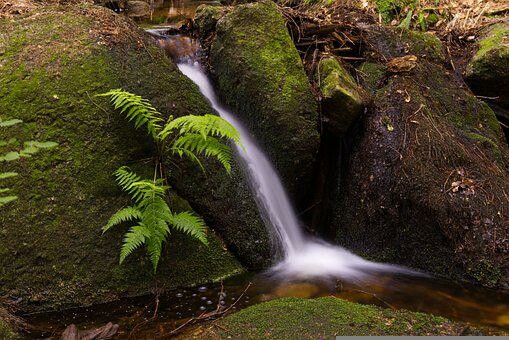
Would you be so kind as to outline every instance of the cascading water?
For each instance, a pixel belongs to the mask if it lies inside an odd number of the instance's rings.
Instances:
[[[294,279],[329,277],[340,277],[346,280],[356,281],[369,279],[370,273],[383,271],[396,272],[410,272],[409,270],[395,266],[370,262],[342,248],[306,236],[301,229],[299,221],[274,167],[248,132],[232,113],[223,107],[219,102],[215,94],[214,89],[207,76],[198,62],[187,59],[176,64],[180,71],[194,82],[220,116],[228,121],[239,131],[244,149],[237,148],[238,153],[242,159],[261,214],[269,230],[277,240],[281,248],[283,259],[270,270],[272,274]]]

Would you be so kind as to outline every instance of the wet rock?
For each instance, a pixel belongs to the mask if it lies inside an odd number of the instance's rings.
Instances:
[[[317,105],[313,95],[299,55],[288,33],[282,16],[273,2],[263,1],[261,2],[237,6],[219,20],[217,24],[216,37],[211,46],[210,61],[213,75],[217,81],[220,94],[253,134],[268,154],[282,178],[285,186],[298,202],[302,201],[310,187],[315,159],[319,143],[319,136],[317,130]]]
[[[126,13],[129,17],[134,18],[145,18],[150,16],[150,5],[146,2],[142,1],[130,0],[131,1],[127,1],[125,7]]]
[[[468,83],[476,94],[489,97],[496,97],[489,101],[509,109],[509,22],[493,25],[483,36],[479,43],[479,48],[469,63],[466,70],[465,77]]]
[[[318,66],[318,82],[322,95],[322,110],[324,122],[326,127],[335,134],[340,135],[344,134],[352,124],[361,114],[364,108],[364,104],[358,87],[355,81],[345,68],[333,57],[329,57],[321,60]]]
[[[118,265],[119,251],[125,226],[103,236],[100,229],[116,211],[130,203],[130,198],[119,190],[111,173],[122,165],[129,165],[143,176],[151,176],[154,170],[138,161],[151,157],[153,151],[145,132],[136,130],[119,114],[114,112],[107,101],[94,95],[120,87],[149,99],[162,113],[178,115],[210,113],[211,109],[192,82],[186,78],[153,42],[129,20],[101,7],[84,4],[78,8],[72,6],[56,11],[50,6],[36,7],[37,15],[28,21],[18,18],[0,21],[0,32],[8,34],[9,39],[0,39],[0,49],[5,50],[0,76],[0,111],[26,122],[15,129],[2,129],[2,137],[27,141],[33,139],[54,141],[60,144],[57,148],[37,155],[28,161],[0,165],[0,171],[18,171],[20,180],[4,183],[21,197],[14,204],[3,206],[0,216],[0,295],[15,295],[23,298],[24,311],[55,309],[111,301],[120,296],[149,293],[154,279],[151,267],[142,251],[122,265]],[[167,246],[169,255],[163,257],[158,269],[158,280],[165,282],[168,289],[189,285],[198,285],[242,272],[242,267],[215,234],[210,230],[208,248],[178,233],[173,233]],[[111,34],[111,27],[117,27],[122,34]],[[187,205],[181,198],[172,207]],[[40,51],[37,46],[44,46],[45,51],[34,55],[33,51]],[[254,217],[243,212],[242,216]]]
[[[332,196],[330,225],[335,228],[337,242],[372,260],[397,263],[454,278],[472,280],[490,287],[507,287],[509,280],[509,224],[509,209],[505,193],[509,192],[509,175],[506,167],[509,160],[509,151],[494,113],[489,107],[466,90],[451,71],[444,68],[435,53],[411,53],[419,56],[416,67],[402,73],[389,73],[386,68],[386,60],[403,56],[410,51],[416,52],[426,44],[421,41],[398,41],[391,28],[385,33],[378,27],[375,34],[365,27],[366,46],[372,47],[366,54],[371,57],[361,69],[360,78],[374,94],[373,107],[363,118],[362,125],[363,132],[354,137],[349,154],[343,154],[343,169],[340,173],[339,184]],[[407,46],[407,52],[398,49],[402,44]]]

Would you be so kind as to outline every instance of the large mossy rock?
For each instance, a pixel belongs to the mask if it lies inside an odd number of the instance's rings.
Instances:
[[[219,20],[216,27],[216,36],[210,51],[210,62],[220,93],[228,105],[254,135],[267,153],[282,177],[285,186],[297,201],[301,201],[310,188],[314,163],[319,145],[319,135],[317,131],[317,106],[298,53],[286,29],[284,19],[273,2],[264,1],[256,3],[236,6]]]
[[[31,158],[0,165],[0,170],[19,171],[19,177],[2,183],[13,189],[20,199],[0,209],[0,294],[23,298],[24,310],[42,310],[103,302],[130,294],[149,293],[155,282],[149,262],[140,250],[140,258],[133,257],[123,265],[118,265],[118,255],[125,227],[103,236],[100,229],[113,213],[130,202],[129,198],[118,190],[111,173],[121,165],[130,165],[139,172],[152,171],[145,160],[151,156],[152,150],[143,131],[137,131],[118,114],[113,112],[106,100],[93,96],[113,88],[123,88],[149,99],[160,111],[177,115],[210,113],[210,107],[192,82],[187,79],[141,31],[128,21],[108,10],[90,5],[81,5],[77,7],[38,7],[22,16],[0,20],[0,114],[5,117],[22,119],[25,123],[2,131],[2,139],[16,138],[18,142],[36,139],[41,141],[50,140],[60,144],[56,149],[38,154]],[[209,235],[210,245],[206,247],[178,233],[173,234],[158,270],[157,280],[167,288],[221,279],[239,272],[243,269],[212,231]]]
[[[507,22],[494,25],[485,33],[479,44],[479,49],[468,64],[465,76],[467,81],[475,93],[485,96],[492,97],[498,97],[492,101],[503,107],[509,108],[509,21],[505,21]]]
[[[463,335],[467,334],[476,335],[483,335],[479,331],[470,330],[464,325],[436,316],[402,310],[393,310],[367,305],[362,305],[331,297],[313,299],[287,298],[275,300],[252,306],[217,321],[215,325],[203,326],[184,334],[183,338],[225,338],[230,337],[242,339],[259,339],[263,338],[278,339],[308,339],[331,338],[335,336],[394,336]]]
[[[387,28],[364,28],[365,45],[372,47],[367,54],[371,62],[363,65],[361,75],[366,85],[374,94],[373,107],[364,118],[362,131],[355,139],[341,175],[341,184],[333,196],[331,207],[333,216],[330,222],[337,234],[337,241],[352,250],[374,260],[398,263],[430,272],[462,279],[471,279],[490,287],[506,287],[509,282],[509,207],[507,194],[509,187],[508,161],[509,151],[494,113],[488,106],[467,91],[451,70],[444,68],[437,53],[439,42],[430,42],[430,38]],[[397,73],[390,73],[385,66],[386,59],[391,66],[408,53],[418,56],[416,67]]]

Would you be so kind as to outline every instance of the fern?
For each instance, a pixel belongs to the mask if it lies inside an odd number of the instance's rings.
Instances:
[[[164,185],[165,179],[164,168],[160,164],[164,158],[164,152],[187,158],[196,163],[205,171],[199,157],[214,158],[230,173],[233,156],[229,144],[233,143],[241,146],[239,133],[230,123],[220,117],[213,115],[196,116],[190,115],[173,119],[172,115],[164,122],[161,114],[146,100],[139,96],[116,88],[99,96],[109,97],[115,109],[126,115],[126,119],[133,122],[136,129],[145,126],[156,144],[159,154],[156,161],[156,175],[160,171],[162,179],[156,177],[152,180],[143,179],[126,167],[119,168],[114,175],[119,186],[130,195],[134,205],[122,209],[113,215],[102,229],[105,232],[122,223],[130,223],[134,224],[125,235],[120,254],[120,264],[140,246],[145,245],[155,273],[159,262],[164,244],[172,229],[190,236],[207,245],[206,228],[205,222],[199,217],[188,211],[173,213],[167,203],[167,192],[169,187]]]
[[[130,194],[135,205],[126,207],[114,214],[102,229],[104,233],[117,225],[128,222],[133,222],[134,224],[125,235],[121,249],[119,262],[123,263],[126,258],[143,245],[145,245],[153,267],[154,272],[156,272],[164,243],[169,235],[171,229],[187,234],[207,245],[206,228],[204,221],[190,212],[184,212],[177,214],[172,213],[166,199],[167,186],[162,185],[162,180],[158,179],[151,181],[142,179],[127,167],[121,167],[115,173],[118,185],[126,192]]]
[[[128,120],[133,122],[136,128],[146,125],[148,132],[156,140],[160,131],[163,121],[159,112],[146,100],[139,96],[120,89],[115,89],[97,96],[102,96],[109,97],[115,109],[118,109],[120,112],[125,114]]]
[[[207,157],[214,157],[221,163],[229,174],[231,171],[231,162],[233,157],[231,149],[226,145],[213,137],[204,138],[203,135],[194,133],[187,133],[178,138],[172,146],[178,150],[185,150],[194,154],[196,153],[201,154]]]
[[[4,154],[0,154],[0,162],[11,162],[23,158],[28,158],[37,153],[43,149],[51,149],[58,145],[56,142],[47,142],[29,141],[24,143],[24,148],[17,151],[11,151]],[[21,119],[16,119],[2,120],[0,117],[0,128],[6,128],[14,126],[23,122]],[[0,196],[0,207],[1,207],[18,199],[18,197],[14,195],[10,195],[8,196]],[[18,173],[14,172],[0,172],[0,181],[18,176]],[[14,137],[6,141],[0,139],[0,147],[4,147],[16,144],[18,142]],[[0,195],[11,191],[9,188],[0,188]]]

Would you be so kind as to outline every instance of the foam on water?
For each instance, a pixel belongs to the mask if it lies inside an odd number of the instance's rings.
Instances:
[[[306,236],[303,232],[296,214],[285,191],[279,176],[271,163],[251,135],[231,112],[222,106],[217,99],[213,86],[198,62],[188,61],[178,63],[179,70],[194,82],[220,116],[228,121],[239,131],[244,149],[237,148],[256,200],[261,215],[269,231],[278,244],[282,258],[268,273],[290,279],[306,279],[326,277],[336,277],[351,281],[363,281],[373,279],[376,272],[398,272],[411,273],[411,271],[401,267],[370,262],[358,256],[339,246],[329,244]]]

